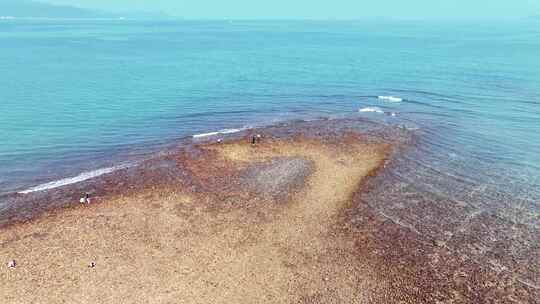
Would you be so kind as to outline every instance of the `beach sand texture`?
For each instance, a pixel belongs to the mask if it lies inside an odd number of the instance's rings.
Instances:
[[[0,260],[17,259],[16,269],[0,268],[0,302],[5,303],[341,303],[368,302],[374,291],[387,289],[368,262],[355,257],[355,240],[343,230],[342,211],[348,207],[362,180],[377,170],[388,155],[389,146],[363,143],[357,136],[350,135],[331,141],[319,141],[310,139],[266,140],[254,147],[244,140],[196,147],[198,151],[178,153],[177,163],[190,173],[190,183],[157,185],[135,192],[102,199],[96,204],[49,213],[31,222],[10,226],[0,234]],[[87,267],[95,261],[96,267]]]

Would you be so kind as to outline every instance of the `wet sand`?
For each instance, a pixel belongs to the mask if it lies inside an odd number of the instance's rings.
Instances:
[[[163,158],[149,163],[143,171],[123,172],[104,178],[93,204],[87,206],[75,205],[49,211],[31,220],[6,226],[0,235],[0,261],[17,260],[17,268],[0,267],[0,303],[535,303],[537,290],[515,281],[515,277],[496,272],[458,254],[443,243],[419,237],[414,231],[379,213],[362,200],[363,194],[370,191],[372,176],[379,176],[397,148],[383,141],[375,141],[355,133],[340,132],[310,136],[265,136],[260,144],[252,147],[248,137],[217,143],[205,143],[182,148]],[[83,185],[62,194],[73,199]],[[145,182],[135,183],[128,176],[136,176]]]

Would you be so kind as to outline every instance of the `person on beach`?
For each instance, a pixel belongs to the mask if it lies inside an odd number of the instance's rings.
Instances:
[[[85,193],[85,196],[83,197],[81,197],[80,202],[82,204],[90,204],[91,200],[90,199],[90,195],[89,193]]]
[[[256,145],[256,144],[260,143],[262,136],[259,134],[255,134],[257,135],[252,136],[252,142],[251,140],[252,145]]]
[[[15,268],[17,264],[15,260],[12,260],[8,262],[8,268]]]

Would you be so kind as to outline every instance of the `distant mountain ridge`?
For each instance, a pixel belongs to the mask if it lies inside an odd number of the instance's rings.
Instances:
[[[22,18],[28,17],[41,18],[89,18],[110,17],[114,17],[114,15],[102,12],[74,7],[48,4],[45,3],[27,0],[1,0],[0,5],[0,16]]]

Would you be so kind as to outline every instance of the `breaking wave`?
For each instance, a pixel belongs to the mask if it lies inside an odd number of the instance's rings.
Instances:
[[[99,169],[91,171],[84,172],[74,177],[66,178],[43,184],[33,187],[23,191],[17,192],[20,194],[25,194],[58,188],[60,187],[77,183],[84,181],[107,174],[111,173],[118,170],[126,168],[130,166],[130,164],[123,164],[117,166]]]
[[[384,114],[384,111],[378,107],[367,107],[360,109],[359,112],[364,113],[368,112],[372,112],[382,114]]]
[[[403,100],[403,98],[392,96],[377,96],[378,99],[381,100],[393,102],[402,102]]]
[[[217,131],[205,133],[197,134],[193,135],[192,137],[196,139],[198,138],[202,138],[220,135],[231,134],[237,133],[243,131],[247,129],[248,128],[242,128],[238,129],[225,129]]]

